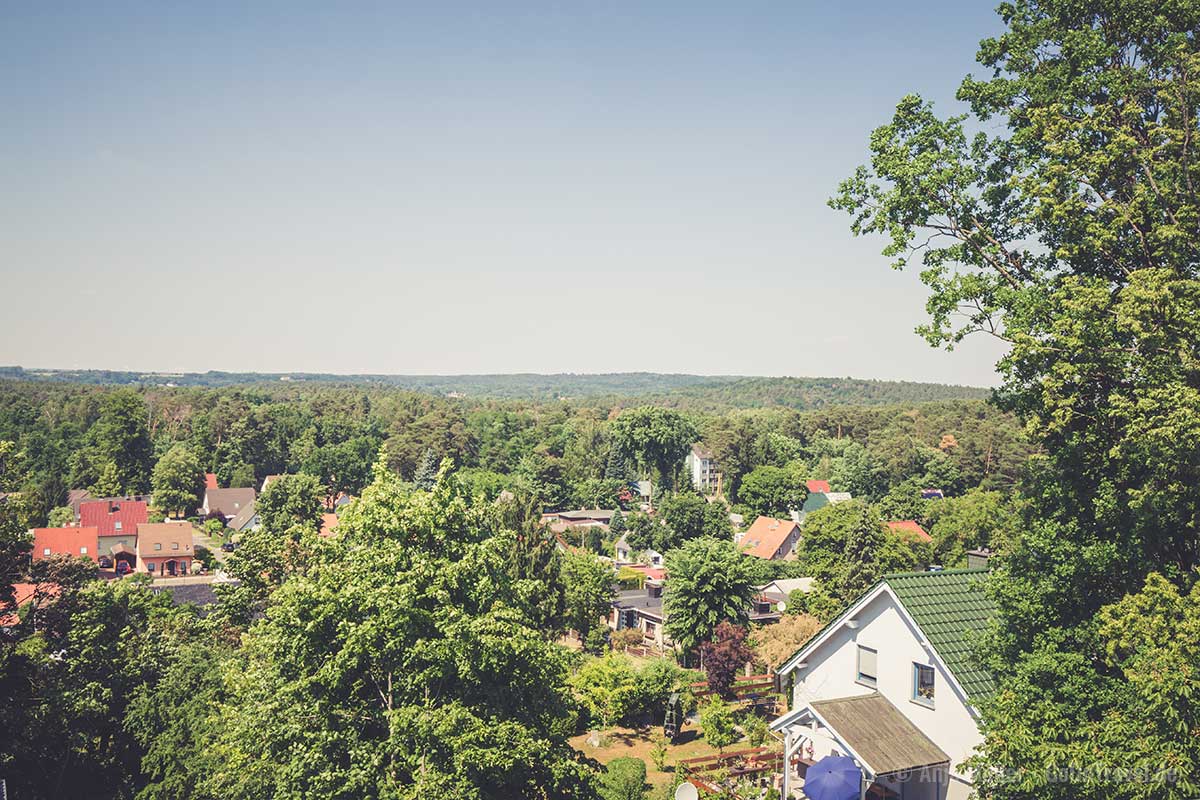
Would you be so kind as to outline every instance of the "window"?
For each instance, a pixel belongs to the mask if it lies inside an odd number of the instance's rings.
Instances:
[[[877,651],[859,644],[857,651],[857,682],[873,687],[877,685]]]
[[[913,682],[913,700],[924,705],[932,706],[934,702],[935,678],[933,667],[914,663]]]
[[[148,572],[154,572],[155,570],[155,565],[152,563],[147,563],[146,567]]]
[[[43,549],[43,556],[48,557],[51,555],[51,548],[48,548],[48,547]]]
[[[172,542],[172,550],[178,550],[179,548],[179,543],[177,542]]]
[[[117,531],[121,531],[122,529],[122,523],[119,519],[114,522],[114,530]]]
[[[85,546],[81,546],[80,549],[80,555],[87,555],[88,553],[88,548]]]
[[[162,549],[162,544],[158,542],[157,542],[155,543],[154,544],[154,550],[159,551],[163,550]]]

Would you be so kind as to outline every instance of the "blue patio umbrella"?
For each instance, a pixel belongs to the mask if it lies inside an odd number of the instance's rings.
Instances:
[[[811,800],[858,800],[861,790],[862,774],[852,758],[844,756],[827,756],[806,770],[803,788],[804,795]]]

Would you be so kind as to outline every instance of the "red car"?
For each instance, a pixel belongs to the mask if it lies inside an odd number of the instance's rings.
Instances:
[[[115,571],[118,576],[123,576],[133,571],[132,569],[126,561],[117,561]]]

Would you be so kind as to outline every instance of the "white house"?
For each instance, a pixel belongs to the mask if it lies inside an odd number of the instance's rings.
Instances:
[[[855,758],[864,775],[864,792],[874,783],[906,800],[966,800],[972,789],[971,775],[962,765],[982,740],[975,704],[994,690],[992,677],[973,657],[974,641],[993,615],[993,606],[981,588],[986,568],[888,575],[837,617],[780,667],[779,674],[785,686],[791,685],[791,710],[774,721],[771,728],[785,735],[785,796],[800,789],[805,768],[831,753]]]
[[[711,491],[716,489],[718,485],[718,475],[712,453],[704,449],[699,445],[694,445],[685,458],[685,467],[690,475],[692,484],[695,489],[702,491]]]

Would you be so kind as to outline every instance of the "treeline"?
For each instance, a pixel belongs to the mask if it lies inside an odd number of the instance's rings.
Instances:
[[[201,373],[164,373],[100,370],[27,370],[21,367],[0,367],[0,379],[12,379],[113,386],[120,385],[204,388],[268,388],[283,382],[322,386],[394,388],[438,395],[460,395],[471,398],[545,402],[587,399],[610,405],[623,405],[631,396],[654,404],[712,411],[772,405],[803,409],[833,404],[875,404],[924,402],[949,399],[985,399],[990,392],[983,388],[902,381],[882,381],[845,378],[710,376],[659,373],[559,374],[408,375],[301,373],[235,373],[212,371]]]
[[[681,459],[651,470],[626,458],[613,447],[613,422],[621,407],[581,402],[534,403],[451,399],[396,389],[288,385],[250,388],[117,388],[38,382],[0,381],[0,441],[9,443],[0,468],[0,491],[19,492],[28,522],[39,524],[64,501],[69,488],[89,488],[98,496],[149,491],[154,464],[175,445],[184,444],[224,486],[258,486],[266,475],[303,472],[315,476],[328,493],[358,494],[370,479],[372,466],[382,453],[390,467],[406,481],[426,480],[448,458],[468,486],[490,498],[505,490],[534,498],[544,508],[617,506],[633,478],[652,476],[670,488],[687,487]],[[977,399],[924,404],[830,408],[805,412],[779,408],[721,413],[687,412],[697,440],[710,447],[722,472],[726,498],[755,512],[771,511],[740,495],[743,479],[760,467],[789,468],[794,479],[828,479],[835,489],[874,500],[905,480],[916,480],[954,495],[975,487],[1006,490],[1017,479],[1031,450],[1014,418]]]

